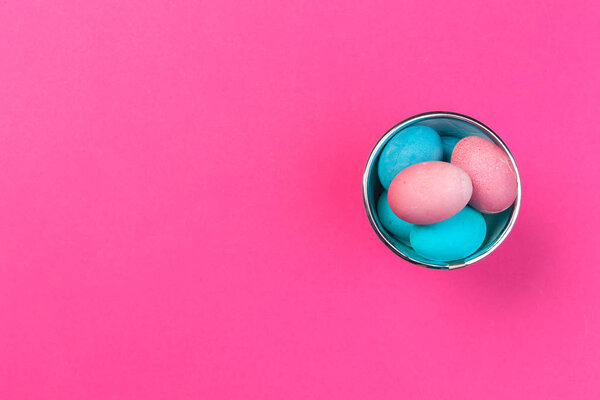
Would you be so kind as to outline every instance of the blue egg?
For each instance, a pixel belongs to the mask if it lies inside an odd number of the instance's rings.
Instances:
[[[381,223],[386,230],[399,239],[408,243],[411,229],[416,225],[405,221],[396,216],[391,209],[388,202],[387,191],[384,191],[380,196],[377,205],[377,214]]]
[[[451,158],[452,152],[455,146],[461,139],[461,138],[450,136],[441,136],[442,145],[443,149],[443,161],[447,162],[451,162]]]
[[[381,152],[378,164],[378,173],[381,184],[387,190],[395,176],[406,168],[414,164],[427,161],[441,161],[443,153],[442,144],[440,137],[435,130],[429,127],[413,125],[397,133],[390,139]]]
[[[410,237],[410,243],[414,250],[420,255],[430,260],[446,262],[462,259],[469,256],[478,250],[485,238],[487,229],[484,218],[480,212],[468,206],[466,206],[456,215],[446,220],[430,225],[417,225],[411,230]]]

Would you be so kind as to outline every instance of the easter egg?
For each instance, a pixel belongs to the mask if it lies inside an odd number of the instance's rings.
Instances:
[[[401,219],[392,212],[388,202],[388,192],[386,191],[380,195],[377,205],[377,212],[380,222],[387,231],[399,239],[408,243],[409,239],[410,231],[414,225]]]
[[[518,190],[517,175],[507,154],[499,147],[490,141],[476,136],[471,136],[458,141],[452,153],[451,162],[465,171],[470,176],[473,186],[473,193],[469,204],[481,212],[490,214],[502,212],[512,205],[517,195]]]
[[[390,186],[388,193],[388,200],[393,213],[403,220],[415,224],[431,224],[439,222],[451,217],[456,214],[466,206],[472,194],[472,185],[469,176],[461,169],[449,163],[438,161],[417,163],[405,169],[395,177]]]
[[[430,127],[414,125],[400,131],[387,142],[380,155],[378,165],[378,175],[381,183],[385,189],[388,189],[392,181],[396,175],[406,168],[414,164],[426,161],[437,161],[442,160],[442,143],[440,137],[436,131]]]
[[[452,136],[441,136],[442,145],[443,149],[443,161],[450,162],[451,158],[452,152],[455,146],[460,140],[461,138],[456,137]]]
[[[415,225],[410,234],[410,243],[416,253],[430,260],[445,262],[462,259],[469,256],[477,251],[484,241],[486,234],[486,223],[481,213],[467,205],[459,213],[448,219],[431,225]]]

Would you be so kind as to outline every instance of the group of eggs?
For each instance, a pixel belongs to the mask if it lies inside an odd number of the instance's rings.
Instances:
[[[462,139],[450,136],[440,136],[432,127],[413,125],[399,132],[389,140],[381,152],[378,163],[378,177],[384,189],[377,203],[377,213],[382,226],[398,240],[411,247],[420,256],[433,261],[446,262],[463,259],[475,253],[483,243],[486,236],[486,221],[482,214],[497,214],[509,208],[516,199],[518,188],[517,175],[507,154],[491,141],[477,136],[469,136]]]

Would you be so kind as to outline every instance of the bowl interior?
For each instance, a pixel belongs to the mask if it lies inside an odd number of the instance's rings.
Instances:
[[[369,158],[363,182],[363,194],[368,216],[376,232],[380,238],[390,249],[403,258],[415,264],[436,269],[452,269],[466,266],[484,257],[490,253],[504,240],[515,221],[518,213],[521,195],[521,185],[517,168],[511,153],[499,137],[484,125],[468,117],[451,113],[442,112],[424,114],[411,118],[397,125],[385,134],[376,145]],[[505,211],[497,214],[483,214],[486,221],[487,229],[486,238],[477,252],[467,258],[453,261],[449,263],[442,263],[426,259],[420,256],[410,247],[409,243],[404,243],[387,232],[380,223],[376,208],[377,200],[384,190],[379,181],[377,174],[377,167],[381,151],[385,145],[392,137],[403,129],[413,125],[424,125],[434,129],[442,136],[451,136],[462,138],[469,136],[478,136],[493,142],[504,150],[508,155],[517,174],[518,182],[518,193],[517,198],[511,207]]]

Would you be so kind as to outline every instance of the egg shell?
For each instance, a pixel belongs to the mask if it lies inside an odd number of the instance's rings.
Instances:
[[[502,212],[512,205],[517,195],[518,190],[517,175],[507,154],[499,147],[490,141],[476,136],[470,136],[459,141],[453,150],[451,160],[452,164],[461,168],[469,174],[473,185],[473,194],[469,204],[481,212],[490,214]]]
[[[415,164],[405,169],[392,181],[388,193],[388,200],[393,213],[403,220],[415,224],[430,224],[439,222],[451,217],[456,214],[466,206],[470,199],[472,192],[472,185],[469,176],[461,169],[449,163],[438,161],[432,161]]]
[[[486,234],[486,223],[481,213],[471,207],[467,206],[456,215],[446,220],[430,225],[417,225],[411,230],[410,237],[410,242],[416,253],[430,260],[445,262],[464,259],[477,251],[484,241]]]
[[[388,200],[388,192],[386,191],[380,195],[377,205],[377,214],[382,225],[387,231],[399,239],[407,243],[409,242],[410,232],[414,225],[414,224],[404,221],[394,214],[389,205]]]
[[[378,168],[378,175],[381,183],[385,189],[388,189],[392,181],[396,175],[409,166],[426,161],[437,161],[442,160],[443,152],[441,138],[435,130],[426,126],[413,125],[398,132],[387,143],[384,147],[379,157]]]
[[[462,139],[457,137],[451,136],[441,136],[443,151],[443,161],[450,162],[451,158],[452,152],[455,146],[455,145]]]

